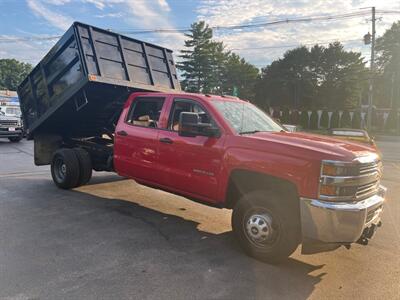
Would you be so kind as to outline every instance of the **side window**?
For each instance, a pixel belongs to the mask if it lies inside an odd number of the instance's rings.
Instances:
[[[144,97],[142,98],[138,98],[133,102],[128,115],[126,122],[133,125],[139,126],[156,128],[158,127],[158,123],[161,113],[165,98],[156,98]]]
[[[196,103],[191,100],[177,99],[179,100],[174,100],[173,108],[172,108],[168,124],[168,129],[174,131],[179,131],[179,122],[180,114],[183,112],[194,112],[199,114],[202,123],[211,123],[215,125],[215,124],[209,115],[200,105]]]

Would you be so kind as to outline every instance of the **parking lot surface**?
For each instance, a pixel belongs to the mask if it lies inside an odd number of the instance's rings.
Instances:
[[[33,143],[25,140],[17,144],[0,141],[0,299],[7,299],[307,299],[400,299],[400,142],[379,142],[384,160],[384,183],[389,189],[382,226],[368,246],[355,245],[349,250],[342,248],[335,251],[309,256],[300,255],[299,248],[286,263],[279,265],[268,265],[248,257],[242,252],[232,236],[230,225],[230,211],[212,208],[160,191],[148,188],[110,173],[96,173],[89,185],[69,191],[58,190],[52,182],[48,166],[36,168],[33,164]]]

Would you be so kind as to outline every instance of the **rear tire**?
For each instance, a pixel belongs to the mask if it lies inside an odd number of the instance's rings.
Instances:
[[[16,143],[21,141],[22,137],[20,136],[16,137],[10,137],[8,138],[10,142]]]
[[[70,189],[76,187],[78,183],[80,176],[80,172],[79,161],[76,154],[74,150],[70,149],[59,149],[54,153],[51,165],[51,172],[54,183],[60,188],[65,189]]]
[[[79,163],[80,174],[77,186],[79,186],[87,184],[90,180],[92,176],[92,163],[91,158],[88,152],[85,150],[81,148],[75,148],[73,149],[78,159]]]
[[[241,246],[248,255],[265,262],[272,263],[278,263],[287,259],[296,249],[300,241],[300,229],[299,212],[295,205],[291,205],[290,199],[286,199],[278,194],[270,191],[255,191],[244,195],[237,203],[234,208],[232,215],[232,228]]]

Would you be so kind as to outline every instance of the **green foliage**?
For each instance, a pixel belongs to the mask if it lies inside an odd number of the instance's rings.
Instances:
[[[292,110],[292,111],[290,115],[290,123],[294,125],[298,125],[300,121],[300,114],[298,110]]]
[[[284,108],[282,111],[282,115],[281,120],[282,123],[286,124],[290,123],[290,115],[289,110],[288,108]]]
[[[235,86],[238,90],[238,96],[243,99],[251,100],[255,100],[255,85],[257,81],[259,70],[255,67],[236,54],[231,52],[227,57],[224,68],[224,73],[220,76],[224,79],[219,81],[222,82],[221,89],[221,93],[225,94],[232,95]],[[218,80],[215,84],[218,86]]]
[[[256,89],[256,97],[257,101],[266,101],[274,105],[293,107],[324,107],[336,109],[341,109],[355,107],[358,103],[361,90],[364,87],[368,73],[360,52],[345,51],[340,43],[336,42],[331,44],[327,47],[316,45],[310,49],[303,46],[287,51],[282,58],[275,61],[263,69],[259,82]]]
[[[352,124],[352,128],[359,129],[361,128],[361,112],[357,111],[355,111],[353,115]]]
[[[310,118],[310,129],[318,129],[318,115],[317,111],[313,110],[315,111],[312,111]]]
[[[384,130],[384,118],[383,113],[379,113],[376,111],[375,110],[373,116],[375,117],[371,120],[373,120],[373,127],[375,127],[375,130],[381,131]]]
[[[328,128],[329,126],[329,116],[328,112],[324,110],[321,115],[320,124],[321,127],[324,128]]]
[[[275,119],[281,119],[281,117],[280,110],[276,108],[274,110],[273,108],[272,117]]]
[[[20,62],[14,59],[0,59],[0,90],[10,90],[15,91],[24,78],[29,74],[32,69],[31,65],[27,63]]]
[[[385,124],[385,130],[390,133],[396,132],[399,129],[397,128],[399,125],[399,120],[398,113],[394,110],[392,110],[390,111]]]
[[[308,111],[304,110],[304,112],[303,110],[300,116],[300,125],[303,127],[301,128],[308,129],[309,127],[309,120]]]
[[[203,20],[192,24],[190,33],[185,35],[189,38],[185,42],[185,49],[181,51],[181,62],[177,64],[178,69],[182,71],[182,88],[187,91],[195,92],[233,95],[233,89],[238,89],[238,95],[243,99],[254,100],[255,96],[255,86],[257,82],[258,73],[258,69],[236,54],[225,50],[225,45],[221,42],[217,42],[212,39],[213,35],[212,30]]]
[[[182,76],[184,79],[182,82],[182,87],[186,90],[192,92],[201,92],[208,93],[211,89],[210,84],[214,80],[212,72],[213,67],[210,62],[210,58],[213,47],[215,51],[216,46],[212,44],[212,29],[203,21],[196,23],[192,23],[190,33],[184,35],[189,38],[185,42],[185,48],[187,49],[181,51],[181,55],[179,56],[183,61],[176,66],[182,71]]]
[[[398,88],[400,85],[400,57],[399,53],[400,41],[400,21],[393,23],[390,29],[386,30],[384,34],[376,40],[376,44],[375,48],[376,52],[376,57],[377,71],[375,75],[374,86],[374,104],[381,107],[385,107],[398,108],[400,107],[400,89]]]
[[[334,111],[331,116],[330,128],[338,128],[339,126],[339,113],[338,111]]]
[[[352,127],[351,116],[349,111],[345,110],[342,114],[340,123],[340,127],[346,128],[350,128]]]

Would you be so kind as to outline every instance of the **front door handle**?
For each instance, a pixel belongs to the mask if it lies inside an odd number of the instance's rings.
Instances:
[[[159,141],[163,143],[170,144],[174,143],[172,142],[174,141],[169,138],[161,138]]]
[[[128,136],[127,132],[123,130],[120,131],[119,132],[118,130],[117,135],[124,136]]]

